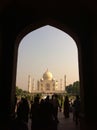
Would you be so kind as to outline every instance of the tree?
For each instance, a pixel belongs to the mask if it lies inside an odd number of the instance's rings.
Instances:
[[[80,86],[79,81],[75,81],[74,83],[67,86],[66,87],[67,94],[72,95],[80,95]]]
[[[80,94],[80,86],[79,81],[77,81],[73,83],[73,94],[78,95]]]
[[[29,97],[29,93],[27,91],[23,90],[16,86],[16,96],[25,97]]]
[[[23,96],[23,90],[17,87],[16,88],[16,96]]]
[[[71,83],[70,85],[66,86],[66,92],[69,94],[73,93],[72,92],[72,87],[73,87]]]

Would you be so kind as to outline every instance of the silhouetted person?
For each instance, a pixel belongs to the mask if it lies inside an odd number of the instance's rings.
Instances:
[[[69,102],[68,96],[65,97],[64,106],[64,110],[63,111],[65,118],[69,118],[70,105]]]
[[[29,110],[29,106],[27,100],[24,98],[22,98],[18,106],[17,111],[17,116],[15,120],[13,121],[11,130],[28,130],[28,118]]]
[[[45,128],[46,123],[45,125],[46,118],[46,114],[45,105],[45,100],[43,99],[41,99],[40,104],[40,124],[41,130],[42,128],[44,130]]]
[[[39,130],[40,128],[40,109],[39,98],[37,95],[34,99],[34,101],[32,105],[31,106],[31,130]]]
[[[31,108],[34,102],[32,101],[34,100],[31,100],[30,105],[30,111],[29,115],[30,113],[30,119],[32,115],[31,112]]]
[[[23,98],[22,98],[20,103],[17,109],[17,117],[25,122],[29,123],[28,122],[28,118],[29,110],[29,105],[27,99]]]
[[[74,115],[76,123],[77,126],[79,119],[80,107],[80,100],[78,95],[77,95],[75,100],[74,101],[73,105],[74,111]]]
[[[53,110],[53,112],[54,118],[56,123],[59,123],[58,116],[58,108],[60,107],[58,99],[58,96],[54,94],[52,97]]]
[[[53,105],[51,101],[51,98],[50,100],[48,95],[45,100],[42,99],[40,103],[40,117],[41,121],[40,119],[41,125],[41,130],[56,130],[57,128],[57,124],[55,124],[53,112]]]

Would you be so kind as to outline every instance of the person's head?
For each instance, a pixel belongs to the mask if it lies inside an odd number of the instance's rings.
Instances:
[[[76,99],[79,99],[79,95],[76,95]]]
[[[65,101],[68,101],[69,100],[67,95],[65,98]]]
[[[39,97],[37,95],[34,99],[34,101],[35,103],[39,103]]]

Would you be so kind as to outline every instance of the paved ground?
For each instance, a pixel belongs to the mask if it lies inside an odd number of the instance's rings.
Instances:
[[[69,119],[65,119],[62,112],[59,112],[58,115],[59,122],[58,126],[58,130],[80,130],[79,125],[76,126],[75,123],[72,118],[72,114],[70,114],[70,118]],[[29,130],[31,130],[31,127],[30,129],[31,125],[31,121],[29,119]]]
[[[58,130],[81,130],[79,129],[79,125],[77,126],[76,127],[75,123],[72,118],[72,114],[70,114],[70,118],[69,119],[65,119],[62,112],[59,112],[58,116],[60,123],[58,125]]]

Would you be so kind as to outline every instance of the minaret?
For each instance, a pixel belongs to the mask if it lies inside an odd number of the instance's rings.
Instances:
[[[62,79],[60,79],[60,90],[62,90]]]
[[[32,84],[32,92],[35,88],[34,87],[34,79],[33,77]]]
[[[39,80],[37,80],[37,89],[39,92]]]
[[[64,75],[64,92],[66,88],[66,75]]]
[[[31,77],[32,76],[28,75],[28,92],[31,93],[32,92],[32,88]]]

